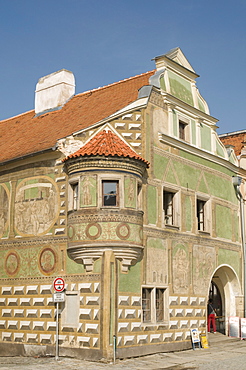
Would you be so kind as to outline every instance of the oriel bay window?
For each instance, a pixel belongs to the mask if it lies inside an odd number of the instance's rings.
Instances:
[[[102,183],[102,202],[103,206],[115,207],[119,206],[119,182],[117,179],[116,181],[112,180],[103,180]]]

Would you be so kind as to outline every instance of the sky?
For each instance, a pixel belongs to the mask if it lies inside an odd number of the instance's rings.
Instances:
[[[154,57],[164,54],[176,47],[180,47],[189,62],[200,77],[196,79],[198,89],[208,104],[211,115],[219,120],[217,133],[222,134],[246,129],[244,85],[246,81],[246,0],[82,0],[0,0],[0,121],[34,109],[34,100],[35,88],[39,78],[64,68],[73,72],[76,83],[76,94],[102,86],[155,69]]]

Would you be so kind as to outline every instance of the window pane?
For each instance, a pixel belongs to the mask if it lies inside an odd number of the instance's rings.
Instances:
[[[106,206],[117,206],[117,203],[118,181],[103,181],[103,205]]]
[[[165,191],[164,192],[164,205],[163,205],[165,216],[165,224],[169,225],[173,225],[174,223],[174,214],[173,203],[174,193],[169,192]]]
[[[151,320],[151,290],[153,289],[147,288],[143,288],[142,293],[142,306],[143,322],[150,322]]]
[[[205,216],[204,211],[205,205],[205,201],[199,200],[198,198],[197,203],[197,214],[198,226],[198,230],[203,231],[205,231]]]
[[[157,322],[165,320],[164,319],[164,289],[156,289],[156,320]]]

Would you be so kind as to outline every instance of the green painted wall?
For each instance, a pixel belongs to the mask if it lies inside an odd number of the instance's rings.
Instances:
[[[208,151],[211,151],[211,129],[207,125],[203,124],[200,125],[201,137],[201,148]]]
[[[217,204],[215,207],[215,211],[216,229],[216,235],[219,237],[227,239],[232,240],[233,232],[232,221],[233,221],[232,217],[232,213],[230,208],[223,206]]]
[[[169,82],[170,86],[170,93],[185,102],[193,106],[194,106],[193,96],[192,95],[191,85],[188,81],[176,74],[170,71],[168,71]]]
[[[228,264],[229,261],[230,266],[232,266],[238,275],[239,277],[241,274],[241,265],[240,256],[238,252],[225,249],[219,249],[218,254],[218,265],[224,264]]]
[[[205,108],[204,104],[200,98],[199,97],[198,95],[198,105],[200,110],[204,112],[205,112]]]
[[[192,229],[192,205],[191,198],[190,196],[186,196],[185,199],[184,207],[184,211],[185,227],[186,231],[191,231]]]
[[[128,208],[136,208],[136,179],[131,177],[125,177],[124,180],[124,192],[125,196],[124,197],[125,203],[125,207]]]
[[[191,142],[193,145],[196,145],[196,122],[193,120],[191,120],[191,133],[192,137]]]
[[[163,74],[160,79],[160,86],[162,90],[166,91],[166,86],[164,76]]]
[[[177,120],[178,122],[177,117],[177,115],[175,111],[176,110],[172,110],[173,114],[173,132],[174,136],[178,137],[178,127],[177,122],[178,124]]]
[[[161,180],[163,177],[164,173],[165,173],[168,162],[168,158],[162,156],[156,153],[154,153],[154,175],[156,178]]]
[[[156,224],[157,220],[157,190],[154,186],[148,185],[147,190],[147,207],[148,223],[152,224]]]
[[[119,281],[119,294],[124,293],[133,293],[140,294],[141,292],[141,271],[140,266],[141,268],[141,262],[136,263],[136,265],[131,266],[129,269],[128,273],[122,273],[121,271],[120,262],[118,261]]]

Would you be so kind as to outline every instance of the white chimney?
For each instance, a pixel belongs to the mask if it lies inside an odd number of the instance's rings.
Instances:
[[[63,69],[41,78],[40,78],[36,86],[35,97],[35,113],[38,114],[44,112],[48,110],[58,109],[64,105],[75,93],[75,79],[73,73],[67,70]]]

